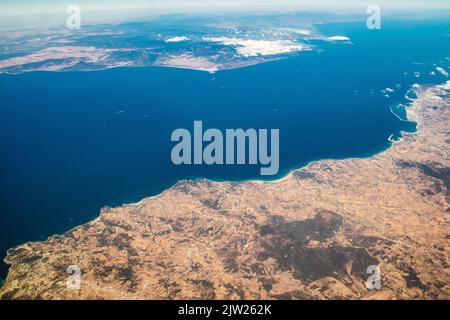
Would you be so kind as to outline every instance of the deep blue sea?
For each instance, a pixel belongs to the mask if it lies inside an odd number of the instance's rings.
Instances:
[[[4,256],[8,248],[27,241],[45,239],[50,235],[63,232],[97,216],[101,207],[137,201],[146,196],[157,194],[182,179],[204,177],[216,180],[239,180],[259,178],[259,166],[174,166],[170,158],[171,147],[170,134],[176,128],[192,128],[193,120],[202,120],[204,128],[280,128],[280,172],[277,178],[314,160],[320,159],[370,156],[389,147],[388,137],[403,130],[413,131],[416,127],[413,123],[402,121],[390,111],[390,107],[404,101],[405,92],[415,83],[440,83],[446,80],[445,76],[428,74],[438,65],[448,69],[450,52],[450,23],[445,21],[384,21],[382,30],[368,30],[362,21],[319,26],[320,31],[327,35],[345,34],[351,38],[353,45],[332,43],[320,44],[320,50],[303,53],[287,59],[212,74],[192,70],[153,67],[141,68],[119,68],[102,71],[82,72],[35,72],[16,75],[0,75],[0,255]],[[380,91],[388,87],[396,89],[387,99]],[[0,272],[4,276],[7,268],[3,265]],[[413,73],[420,72],[420,78]]]

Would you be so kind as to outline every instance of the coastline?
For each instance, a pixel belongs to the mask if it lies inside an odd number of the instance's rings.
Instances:
[[[115,198],[106,199],[104,202],[103,200],[98,202],[98,206],[93,209],[89,209],[89,211],[87,215],[79,214],[83,216],[74,223],[67,222],[66,225],[64,221],[55,228],[54,228],[49,231],[47,230],[45,225],[37,229],[38,231],[42,230],[42,232],[38,232],[38,236],[34,235],[30,236],[27,234],[29,232],[23,232],[24,236],[18,241],[11,242],[3,241],[8,243],[8,247],[6,246],[2,247],[2,252],[5,251],[9,247],[13,246],[29,241],[41,240],[45,240],[49,236],[53,234],[57,234],[62,233],[67,230],[71,229],[77,225],[90,221],[92,217],[98,216],[98,212],[100,208],[100,205],[104,205],[104,204],[115,207],[124,204],[138,201],[147,196],[155,195],[159,193],[163,189],[158,190],[154,190],[157,188],[145,189],[141,188],[136,192],[131,193],[124,197],[120,194]],[[340,158],[335,158],[321,157],[312,160],[307,163],[301,163],[297,166],[294,157],[294,162],[286,168],[281,168],[280,172],[281,174],[275,180],[281,179],[292,171],[301,167],[307,166],[311,162],[319,160],[334,159],[341,159],[352,158],[352,154],[350,154],[350,157],[348,156]],[[361,157],[369,157],[384,150],[390,146],[383,135],[379,141],[383,144],[381,149],[374,150],[377,152],[372,152],[372,150],[364,154],[361,154]],[[236,182],[250,181],[254,178],[259,179],[259,176],[248,176],[248,178],[240,180],[236,179],[232,179]],[[79,212],[72,212],[66,216],[78,217]],[[176,183],[178,179],[170,179],[169,183]],[[230,181],[227,179],[217,179],[216,181]],[[33,234],[34,230],[30,230],[31,232],[29,234]],[[5,275],[6,277],[6,273],[2,272],[2,276]],[[162,187],[164,188],[168,187],[168,183],[167,185]],[[210,76],[206,76],[207,79],[211,78]],[[125,70],[126,72],[130,71],[129,69]],[[397,130],[389,132],[398,132]],[[266,180],[274,180],[270,178]],[[14,213],[14,210],[9,211]],[[357,153],[356,155],[358,158],[359,156]],[[63,194],[60,198],[64,197]],[[145,192],[141,192],[142,189]],[[147,192],[148,189],[151,192]],[[13,237],[9,237],[10,240]]]
[[[8,250],[8,255],[5,259],[11,266],[4,287],[0,288],[0,298],[7,298],[36,297],[52,299],[57,297],[74,298],[100,297],[107,298],[129,297],[140,298],[171,298],[158,289],[150,297],[142,288],[144,279],[151,282],[155,279],[160,279],[164,271],[159,269],[155,261],[162,259],[163,264],[168,263],[164,270],[172,268],[174,263],[177,269],[181,268],[188,275],[192,273],[190,266],[178,255],[185,256],[180,251],[184,247],[175,240],[181,238],[190,239],[189,234],[195,235],[200,229],[205,228],[209,225],[208,221],[218,219],[223,222],[227,221],[230,227],[238,228],[231,232],[223,231],[224,224],[220,230],[232,238],[237,237],[241,239],[250,239],[244,247],[253,246],[254,252],[262,251],[267,255],[274,255],[270,261],[260,261],[258,257],[242,248],[239,250],[245,257],[243,262],[236,252],[228,252],[225,236],[216,234],[210,249],[199,242],[189,247],[193,254],[207,270],[199,272],[203,276],[216,274],[224,277],[223,283],[231,279],[239,282],[249,293],[244,298],[259,298],[280,297],[287,294],[295,296],[285,283],[296,283],[296,287],[301,288],[303,293],[310,297],[320,297],[319,293],[314,290],[308,289],[307,281],[301,277],[296,277],[295,273],[290,275],[285,271],[279,272],[281,262],[274,252],[264,252],[268,241],[270,246],[272,238],[280,237],[285,241],[299,245],[304,246],[303,242],[298,243],[298,239],[285,239],[285,234],[280,234],[275,231],[269,234],[271,238],[260,244],[263,235],[258,235],[258,228],[266,226],[277,226],[282,229],[284,225],[296,226],[300,223],[313,223],[323,225],[325,229],[330,228],[329,232],[333,234],[333,238],[313,240],[318,243],[308,244],[303,250],[313,250],[314,255],[318,254],[317,249],[349,252],[354,267],[350,267],[350,273],[346,272],[349,261],[338,262],[345,268],[336,272],[342,277],[347,277],[352,284],[350,292],[342,287],[342,279],[334,279],[340,283],[338,292],[344,297],[351,296],[358,298],[373,298],[376,294],[363,289],[360,284],[361,280],[362,266],[357,266],[359,259],[371,261],[375,259],[384,261],[383,255],[375,255],[372,245],[366,246],[374,236],[381,244],[375,246],[385,246],[385,255],[389,255],[387,251],[400,250],[396,254],[401,256],[407,253],[408,249],[425,238],[424,246],[429,240],[427,234],[424,230],[423,224],[433,224],[431,230],[437,230],[437,234],[431,236],[434,245],[440,243],[448,218],[440,215],[445,212],[445,199],[442,203],[443,190],[445,186],[437,188],[433,194],[421,194],[425,191],[404,189],[401,179],[410,178],[418,181],[417,188],[435,184],[434,177],[424,174],[423,165],[430,170],[439,170],[430,161],[434,157],[443,165],[448,167],[450,164],[445,164],[445,160],[439,159],[439,148],[430,153],[428,149],[422,156],[421,149],[431,148],[418,142],[423,132],[418,130],[424,128],[430,130],[438,129],[442,131],[447,129],[438,123],[443,119],[433,119],[429,113],[432,108],[428,108],[428,104],[434,104],[435,90],[450,90],[450,80],[444,85],[438,85],[423,90],[407,111],[408,119],[414,119],[417,123],[417,130],[413,133],[404,132],[402,140],[392,142],[390,147],[379,153],[367,158],[350,158],[339,160],[326,160],[314,161],[299,169],[294,170],[279,179],[270,181],[248,180],[241,182],[217,182],[201,179],[190,181],[183,180],[157,195],[145,198],[136,203],[123,205],[116,208],[104,207],[97,218],[83,225],[74,228],[61,235],[52,236],[42,242],[29,242]],[[88,287],[81,290],[81,297],[73,292],[65,290],[61,279],[65,274],[65,269],[61,264],[64,259],[79,260],[83,262],[90,283],[95,280],[102,282],[108,287],[112,284],[115,288],[113,292],[106,292],[99,288]],[[93,255],[85,254],[91,250],[104,254],[108,253],[112,260],[120,259],[121,253],[114,254],[117,247],[124,247],[130,256],[130,250],[138,251],[138,258],[134,258],[132,263],[127,259],[129,273],[125,282],[121,280],[120,274],[111,280],[109,275],[95,271],[95,268],[103,268],[103,265],[98,266],[88,263],[86,258],[95,259]],[[231,259],[238,260],[243,263],[248,260],[262,265],[264,269],[270,270],[278,286],[276,290],[272,289],[264,293],[253,288],[254,282],[245,282],[241,263],[236,263],[226,262]],[[415,298],[426,297],[424,288],[413,287],[403,291],[398,291],[399,274],[406,272],[393,261],[389,261],[384,267],[392,269],[392,279],[386,279],[390,284],[389,290],[383,290],[382,294],[387,295],[391,298]],[[198,291],[206,290],[203,286],[199,289],[188,281],[176,278],[177,285],[182,288],[180,297],[197,297]],[[159,239],[165,253],[160,252],[157,248],[151,249],[150,253],[142,249],[146,242],[142,235],[148,232]],[[425,282],[427,273],[432,272],[423,264],[415,265],[411,262],[406,270],[412,269],[421,282]],[[224,298],[238,294],[229,290],[225,293],[221,291],[220,277],[216,276],[212,284],[215,296]],[[206,259],[197,251],[201,247],[217,255],[217,265],[206,268]],[[142,277],[136,276],[140,261],[147,261],[151,269],[158,269],[157,274],[146,275]],[[449,297],[448,286],[444,273],[436,279],[447,284],[442,288],[433,287],[432,294],[438,294],[442,297]],[[120,241],[108,244],[104,233],[109,234],[108,228],[114,229],[119,228]],[[377,219],[375,214],[370,212],[372,207],[387,211],[382,215],[381,226],[373,223],[372,219]],[[36,279],[39,279],[44,276],[45,282],[51,286],[51,290],[41,294]],[[319,277],[316,284],[326,288],[323,298],[327,298],[326,294],[333,294],[329,283],[324,283],[324,278]],[[203,221],[192,230],[182,222],[187,221],[192,223],[191,219]],[[388,167],[390,175],[386,177],[380,173],[381,168],[377,162],[382,163]],[[419,212],[420,207],[431,214],[430,220],[423,221],[423,214]],[[418,145],[417,155],[408,150],[408,144]],[[242,224],[249,219],[247,223],[252,224],[256,223],[259,227],[255,230]],[[402,211],[399,218],[388,214],[393,210]],[[355,180],[355,185],[347,186],[342,179]],[[341,220],[345,221],[345,225],[350,227],[350,231],[341,230]],[[363,247],[369,255],[362,253],[355,248]],[[361,169],[357,163],[369,167],[374,170]],[[152,230],[145,231],[146,222],[150,223]],[[23,287],[19,287],[18,279],[24,278]],[[408,228],[414,232],[404,239]],[[408,237],[417,237],[415,242],[409,243]],[[274,213],[282,219],[282,225],[274,217]],[[245,237],[238,236],[240,229],[236,226],[240,226]],[[300,267],[294,264],[293,269],[301,273]],[[396,243],[396,249],[394,250],[388,240]],[[256,273],[257,282],[265,281]],[[375,202],[361,203],[361,199],[371,200]],[[178,226],[169,220],[177,220],[182,227]],[[36,271],[41,276],[29,273],[30,269]],[[88,240],[89,234],[94,235],[95,240]],[[444,116],[448,116],[448,110],[442,109]],[[202,230],[200,237],[208,238],[210,234],[203,235]],[[42,252],[54,252],[50,257]],[[112,265],[120,265],[124,262],[119,263],[111,261]],[[412,215],[413,221],[403,222],[411,218],[407,215]],[[379,183],[384,184],[384,195]],[[182,234],[178,229],[188,228]],[[438,139],[435,137],[426,137],[425,141],[429,139]],[[81,248],[76,247],[81,238]],[[342,176],[341,171],[346,172],[347,176]],[[414,172],[403,172],[405,170],[414,170]],[[375,190],[368,190],[366,184],[370,187]],[[390,202],[399,203],[396,205],[388,204]],[[435,250],[430,252],[431,256],[435,254]],[[424,112],[422,103],[427,107]],[[398,170],[402,171],[401,175],[397,175]],[[54,279],[55,271],[59,276]],[[362,193],[362,194],[353,195],[350,193]],[[407,199],[413,202],[408,205]],[[444,255],[447,249],[444,244]],[[170,255],[170,259],[165,258],[166,255]],[[171,278],[176,276],[170,272]],[[357,176],[358,171],[363,177]],[[444,225],[439,227],[439,221]],[[300,201],[299,196],[305,198]],[[282,277],[287,278],[280,282]],[[356,270],[353,275],[352,268]],[[353,172],[348,170],[353,167]],[[328,172],[333,172],[330,177]],[[387,194],[394,191],[393,195]],[[63,248],[66,253],[61,253]],[[388,230],[384,230],[383,224]],[[217,242],[217,236],[221,241]],[[398,228],[403,229],[400,233]],[[422,250],[419,245],[418,251]],[[392,164],[391,158],[395,160]],[[394,194],[397,188],[398,193]],[[325,255],[326,259],[331,258]],[[396,158],[400,156],[400,161]],[[227,263],[232,265],[227,267]],[[31,274],[27,278],[26,274]]]

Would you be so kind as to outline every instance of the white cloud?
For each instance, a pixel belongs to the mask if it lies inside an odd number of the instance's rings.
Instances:
[[[350,41],[350,38],[345,36],[330,36],[332,37],[327,37],[326,40],[331,41]]]
[[[292,32],[293,33],[303,35],[311,35],[312,33],[312,31],[304,29],[290,29],[288,30]]]
[[[178,42],[188,41],[189,39],[188,37],[182,36],[175,36],[177,37],[170,38],[164,41],[167,43],[171,43]]]
[[[288,40],[250,40],[234,38],[219,37],[217,38],[204,38],[205,41],[217,42],[224,45],[233,46],[237,46],[236,51],[241,55],[245,57],[249,57],[273,55],[298,51],[307,50],[308,48],[304,45]]]
[[[438,67],[435,69],[443,75],[447,77],[449,76],[449,73],[442,68],[442,67]]]

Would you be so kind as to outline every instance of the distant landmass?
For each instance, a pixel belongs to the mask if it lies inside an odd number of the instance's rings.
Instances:
[[[237,17],[216,15],[202,17],[185,15],[166,16],[133,22],[87,25],[79,30],[69,30],[64,27],[50,27],[41,31],[26,29],[5,31],[0,36],[0,42],[3,48],[0,54],[0,73],[19,73],[33,71],[86,71],[131,66],[161,66],[185,68],[213,72],[220,70],[242,67],[282,58],[294,54],[319,48],[321,42],[339,42],[350,43],[350,39],[343,35],[324,36],[314,27],[315,23],[343,21],[351,19],[332,15],[280,14],[282,15],[246,16],[238,15]]]

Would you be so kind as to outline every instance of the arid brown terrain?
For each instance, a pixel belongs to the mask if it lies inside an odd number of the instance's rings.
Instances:
[[[353,299],[450,299],[450,270],[449,263],[450,241],[450,80],[446,85],[419,89],[418,97],[408,110],[408,118],[418,123],[418,132],[407,133],[388,150],[370,158],[318,161],[275,182],[216,183],[204,180],[180,182],[160,195],[116,208],[104,208],[97,219],[60,235],[53,236],[43,242],[30,242],[9,250],[6,261],[10,266],[8,277],[0,291],[1,299]],[[381,288],[369,290],[366,285],[368,266],[378,265],[381,272]],[[81,274],[81,289],[67,287],[67,268],[72,265],[80,266]]]

